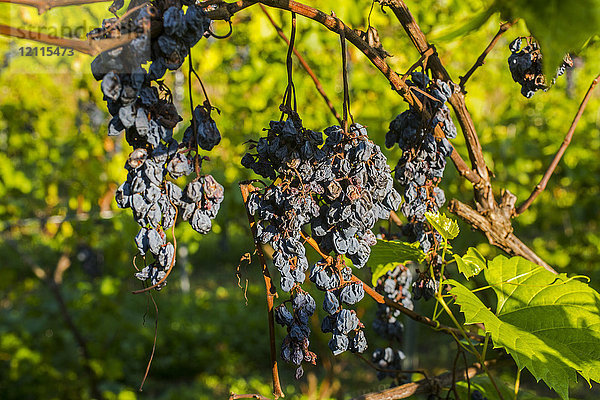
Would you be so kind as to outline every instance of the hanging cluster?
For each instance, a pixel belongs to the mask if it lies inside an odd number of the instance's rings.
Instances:
[[[389,347],[376,349],[372,355],[372,361],[382,369],[391,371],[378,371],[377,374],[378,379],[383,379],[387,377],[396,377],[392,370],[402,370],[402,361],[405,357],[403,351],[393,349],[394,344],[402,344],[404,326],[400,320],[401,312],[396,309],[383,304],[378,304],[377,308],[376,317],[373,323],[373,327],[376,333],[389,342]],[[401,264],[390,270],[383,276],[379,278],[377,282],[376,291],[391,300],[402,305],[407,308],[412,310],[414,306],[412,300],[410,289],[412,282],[412,275],[409,269],[405,266]]]
[[[384,296],[408,309],[413,309],[414,307],[411,296],[410,289],[412,282],[412,274],[408,268],[400,264],[377,280],[376,291]],[[399,319],[401,312],[384,304],[378,304],[377,309],[376,318],[373,324],[374,331],[387,340],[401,342],[404,327],[402,323]]]
[[[402,156],[395,169],[395,177],[404,188],[404,202],[400,208],[409,222],[403,226],[403,233],[411,241],[418,241],[423,251],[430,254],[430,261],[434,268],[434,272],[438,272],[442,262],[441,257],[436,253],[438,245],[441,241],[441,236],[426,220],[426,212],[437,213],[446,201],[444,191],[438,186],[443,176],[447,161],[453,150],[449,140],[456,138],[457,132],[450,115],[450,111],[446,103],[453,93],[452,89],[446,82],[430,80],[428,76],[420,72],[413,72],[407,83],[411,88],[420,102],[432,117],[428,120],[423,120],[423,113],[412,107],[397,116],[390,124],[386,137],[386,146],[390,148],[397,144],[402,150]],[[436,280],[427,273],[420,273],[413,283],[413,299],[417,300],[422,297],[429,298],[431,293],[430,287],[436,288]],[[436,126],[442,129],[443,137],[436,136],[435,131]]]
[[[301,364],[304,361],[312,364],[316,364],[317,355],[309,350],[309,341],[310,329],[308,325],[310,317],[314,314],[316,307],[314,299],[306,292],[299,291],[291,297],[292,312],[290,312],[284,302],[274,309],[275,321],[279,324],[286,327],[288,332],[282,343],[281,350],[281,355],[282,359],[297,366],[296,377],[298,380],[302,377],[304,372]]]
[[[390,148],[397,144],[402,150],[402,156],[395,169],[395,177],[404,188],[404,202],[400,208],[410,223],[406,225],[406,233],[410,239],[419,241],[423,250],[427,252],[434,246],[439,235],[426,223],[425,212],[436,212],[445,204],[445,196],[443,191],[438,185],[442,179],[447,160],[453,149],[448,139],[455,139],[457,132],[446,103],[453,91],[448,84],[440,80],[432,81],[423,73],[415,72],[407,83],[416,89],[415,93],[421,103],[425,104],[432,117],[430,121],[424,121],[420,112],[412,107],[397,116],[390,124],[386,139],[386,146]],[[435,137],[434,130],[437,125],[444,131],[445,137]]]
[[[144,257],[145,265],[135,276],[142,281],[147,281],[158,290],[166,284],[166,279],[175,262],[175,246],[167,240],[166,231],[174,225],[178,215],[190,223],[193,229],[202,234],[207,234],[223,200],[223,187],[211,176],[200,176],[201,159],[198,154],[198,147],[208,151],[220,142],[220,134],[210,115],[211,109],[209,104],[198,106],[194,111],[192,120],[180,144],[173,137],[173,130],[182,119],[173,103],[170,90],[160,80],[168,70],[176,70],[182,65],[191,48],[208,30],[210,21],[199,6],[189,3],[185,13],[181,3],[170,3],[162,8],[155,4],[142,7],[120,19],[114,18],[104,20],[102,26],[89,33],[88,37],[95,40],[112,39],[133,35],[134,39],[119,47],[100,54],[92,63],[92,71],[95,78],[102,81],[101,87],[108,110],[113,117],[108,125],[108,134],[115,137],[125,131],[127,141],[133,148],[125,167],[128,172],[126,181],[116,191],[116,200],[119,208],[131,208],[135,219],[141,228],[135,239],[139,253]],[[195,172],[197,176],[182,189],[173,181],[181,177],[190,175]],[[153,40],[150,36],[151,26],[162,23],[165,32]],[[141,67],[151,61],[148,69]],[[153,259],[146,259],[150,253]]]
[[[274,248],[273,261],[281,276],[281,289],[291,293],[294,300],[299,293],[311,297],[300,289],[309,266],[303,242],[303,227],[310,225],[315,244],[324,257],[312,267],[310,278],[319,289],[326,292],[323,308],[329,315],[323,320],[322,331],[334,333],[329,345],[335,355],[347,350],[362,352],[368,347],[356,312],[342,308],[343,304],[353,305],[364,297],[362,282],[353,282],[351,268],[344,265],[343,255],[347,256],[357,268],[363,267],[369,258],[370,248],[377,241],[371,230],[379,218],[389,219],[390,211],[398,208],[402,198],[394,189],[390,169],[379,147],[368,140],[366,128],[354,123],[346,134],[339,125],[325,129],[326,140],[321,133],[305,129],[296,113],[284,121],[272,121],[266,135],[251,146],[257,153],[247,153],[242,160],[242,164],[256,173],[275,182],[262,190],[253,192],[247,202],[248,209],[257,219],[257,239],[264,244],[269,244]],[[284,323],[290,331],[282,349],[284,355],[291,344],[297,348],[302,344],[291,334],[290,324]],[[310,332],[306,329],[295,332]]]
[[[325,292],[323,308],[328,315],[322,320],[321,329],[323,333],[333,333],[328,345],[333,354],[337,355],[349,350],[354,353],[363,353],[367,348],[367,341],[363,331],[361,330],[364,326],[360,321],[354,310],[343,309],[343,305],[354,305],[364,298],[364,288],[362,282],[352,281],[352,272],[351,268],[343,265],[343,259],[339,256],[337,265],[332,265],[322,260],[313,267],[310,278],[318,289]]]
[[[521,94],[527,98],[530,98],[539,90],[547,91],[549,87],[546,78],[543,73],[542,54],[538,43],[531,37],[524,38],[518,37],[510,43],[509,47],[511,54],[508,59],[508,64],[513,80],[521,85]],[[573,62],[568,53],[559,67],[553,80],[557,77],[563,75],[567,69],[573,67]],[[525,38],[526,44],[522,46]]]

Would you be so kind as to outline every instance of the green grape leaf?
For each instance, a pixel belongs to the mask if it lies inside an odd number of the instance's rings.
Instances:
[[[383,276],[389,271],[393,270],[398,264],[399,263],[390,263],[386,264],[381,264],[371,268],[372,274],[372,285],[373,287],[377,286],[377,280],[382,276]]]
[[[519,257],[508,258],[499,256],[488,263],[484,276],[495,292],[498,301],[495,314],[486,307],[476,295],[456,281],[450,279],[451,291],[465,316],[465,324],[483,323],[496,348],[504,348],[514,359],[519,369],[527,368],[537,380],[542,380],[564,399],[568,399],[569,384],[577,382],[577,373],[587,380],[600,381],[600,295],[585,283],[568,277],[564,274],[556,275],[531,262]]]
[[[460,232],[459,227],[456,221],[448,217],[442,213],[435,213],[427,212],[425,215],[427,220],[442,236],[446,241],[453,239],[458,236],[459,232]]]
[[[395,241],[378,240],[376,245],[371,248],[371,254],[367,264],[371,268],[372,274],[372,282],[375,287],[378,278],[382,276],[397,265],[402,264],[408,261],[420,262],[424,260],[426,256],[424,252],[419,247],[419,243],[410,243]]]
[[[555,75],[556,71],[566,53],[571,52],[576,52],[582,48],[589,38],[600,32],[600,0],[581,0],[574,2],[559,0],[497,0],[494,6],[500,10],[504,20],[512,20],[521,17],[525,22],[530,32],[539,43],[543,56],[543,63],[544,73],[549,79]]]
[[[467,280],[472,277],[478,275],[486,266],[487,261],[479,252],[476,248],[470,247],[465,255],[461,257],[456,254],[453,256],[457,264],[459,272],[463,274]]]

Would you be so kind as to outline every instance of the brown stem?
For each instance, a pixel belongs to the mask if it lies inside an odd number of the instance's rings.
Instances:
[[[485,372],[480,363],[474,363],[471,367],[462,370],[454,377],[451,372],[447,372],[430,379],[425,379],[415,382],[406,384],[381,391],[367,394],[357,397],[351,400],[387,400],[408,398],[419,393],[431,393],[439,391],[442,388],[450,386],[453,382],[453,378],[457,380],[462,380],[469,379],[480,373]]]
[[[314,72],[310,67],[304,58],[294,46],[293,51],[302,66],[311,78],[317,90],[320,94],[328,107],[334,116],[338,121],[341,126],[342,122],[342,118],[335,109],[333,104],[325,92],[323,88],[321,83]],[[278,34],[285,43],[289,46],[290,42],[288,38],[285,34],[281,28],[273,19],[268,12],[263,4],[259,4],[262,10]]]
[[[474,185],[478,185],[483,180],[474,170],[470,169],[457,151],[454,148],[450,156],[450,157],[459,173],[468,180]]]
[[[433,328],[452,335],[455,336],[462,335],[461,330],[443,325],[436,321],[434,321],[427,317],[417,313],[386,297],[377,292],[371,287],[357,277],[353,275],[352,278],[353,281],[362,283],[366,293],[377,302],[381,303],[398,310],[405,315],[418,322],[429,326]],[[466,334],[471,338],[482,343],[485,338],[483,336],[470,333]]]
[[[116,39],[84,40],[65,38],[55,36],[13,27],[6,25],[0,24],[0,35],[18,38],[60,47],[73,49],[74,50],[91,56],[95,56],[105,51],[122,46],[138,36],[134,33],[128,34]]]
[[[235,2],[227,3],[219,2],[217,8],[210,10],[205,10],[206,16],[212,20],[229,20],[236,13],[259,2],[255,0],[239,0]],[[155,35],[154,29],[152,36],[156,36]],[[158,25],[156,28],[160,28]],[[158,31],[157,34],[161,34]]]
[[[278,0],[265,0],[260,2],[268,6],[295,12],[320,23],[335,33],[340,34],[342,29],[347,40],[366,55],[369,60],[375,65],[391,84],[392,88],[400,94],[407,103],[421,111],[427,120],[432,117],[410,90],[402,78],[394,72],[377,51],[359,36],[355,31],[348,27],[340,20],[309,6],[294,1]],[[214,10],[207,12],[207,16],[214,20],[230,19],[235,13],[256,3],[252,0],[241,0],[234,3],[224,3]],[[461,174],[475,185],[481,184],[481,178],[479,173],[470,169],[455,150],[450,157]],[[438,125],[435,129],[437,136],[443,137],[443,132]],[[430,57],[439,60],[435,54]],[[153,30],[153,36],[159,33]],[[426,53],[426,49],[421,53]]]
[[[455,399],[459,399],[458,392],[457,394],[456,387],[456,374],[458,362],[460,356],[463,351],[459,342],[458,341],[456,342],[457,346],[457,352],[453,362],[452,373],[452,383],[450,389],[447,394],[446,399],[450,399],[449,398],[450,393],[454,393],[455,397]]]
[[[394,90],[398,91],[409,105],[417,107],[421,111],[425,113],[425,117],[431,117],[428,112],[424,110],[417,97],[409,90],[408,86],[400,76],[392,70],[375,48],[371,46],[352,29],[346,25],[338,18],[329,15],[317,9],[295,1],[287,0],[264,0],[259,2],[270,7],[277,8],[293,12],[320,23],[334,33],[339,34],[343,31],[346,39],[367,56],[371,63],[377,67],[380,71],[388,80]],[[235,3],[225,3],[218,8],[212,11],[208,11],[206,15],[213,20],[218,19],[229,19],[235,13],[256,3],[256,1],[246,0],[241,0]],[[441,132],[439,127],[435,130]],[[159,32],[153,32],[154,35]]]
[[[390,214],[390,219],[396,226],[400,228],[403,226],[403,222],[402,221],[395,211],[391,211]]]
[[[53,8],[60,7],[70,6],[75,5],[81,5],[112,1],[113,0],[0,0],[0,3],[8,3],[21,5],[34,7],[38,9],[38,13],[41,14]]]
[[[142,381],[138,390],[141,392],[143,391],[143,387],[148,376],[154,357],[156,349],[158,334],[158,319],[159,311],[158,306],[152,294],[153,293],[147,293],[152,302],[154,306],[155,310],[155,320],[154,335],[153,344],[151,352],[146,368]]]
[[[466,107],[463,94],[455,91],[449,100],[455,112],[462,131],[466,141],[470,160],[476,173],[483,179],[475,185],[477,201],[485,208],[493,208],[494,204],[494,200],[487,166],[485,162],[482,149],[471,116]],[[427,41],[426,37],[413,17],[405,3],[401,0],[380,0],[381,4],[390,8],[404,28],[410,39],[421,54],[426,53],[431,46]],[[433,54],[428,61],[428,65],[435,77],[451,83],[452,81],[448,73],[442,64],[437,54]]]
[[[231,393],[229,399],[229,400],[248,399],[266,400],[270,400],[270,399],[261,395],[257,394],[237,394]]]
[[[267,6],[281,9],[293,12],[320,23],[333,32],[339,35],[343,31],[346,38],[349,41],[367,56],[372,63],[383,73],[390,82],[395,90],[400,92],[408,103],[412,105],[418,100],[409,90],[405,82],[392,69],[379,54],[376,49],[372,47],[353,30],[347,26],[338,18],[329,15],[317,9],[304,4],[289,0],[265,0],[258,2]],[[207,11],[206,15],[213,20],[224,19],[230,19],[232,15],[241,10],[257,3],[256,1],[248,0],[241,0],[234,3],[224,3],[216,9],[212,11]],[[159,32],[153,33],[153,36]]]
[[[453,198],[449,205],[449,210],[457,215],[473,227],[482,231],[486,236],[490,244],[498,247],[510,254],[516,256],[521,256],[545,268],[549,271],[556,274],[557,272],[535,253],[522,242],[503,224],[492,224],[489,218],[481,214],[467,205]]]
[[[300,231],[301,236],[318,254],[325,260],[330,263],[333,259],[334,258],[326,254],[321,250],[319,246],[313,238],[306,234],[302,231]]]
[[[260,244],[257,238],[256,223],[247,206],[248,197],[255,189],[249,182],[242,182],[239,184],[251,231],[255,245],[256,253],[258,255],[262,268],[262,272],[265,283],[267,300],[270,346],[270,356],[273,381],[273,395],[277,399],[284,396],[279,379],[275,341],[274,318],[274,298],[278,294],[273,282]]]
[[[572,139],[574,132],[590,98],[593,90],[600,80],[600,75],[598,75],[592,82],[585,95],[573,120],[564,140],[552,161],[546,172],[527,200],[518,207],[515,212],[515,217],[526,211],[533,202],[545,188],[549,180],[561,159]]]
[[[498,31],[491,41],[473,65],[464,76],[459,77],[461,82],[459,84],[462,92],[466,94],[465,85],[470,77],[474,73],[476,69],[484,65],[485,59],[486,57],[497,43],[502,35],[513,25],[518,21],[516,20],[504,23],[500,27]]]

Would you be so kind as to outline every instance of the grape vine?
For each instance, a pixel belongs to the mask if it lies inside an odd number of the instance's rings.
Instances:
[[[386,52],[374,27],[369,26],[366,33],[348,28],[335,14],[328,15],[298,3],[273,0],[260,3],[292,12],[292,28],[287,57],[288,83],[280,109],[282,118],[270,122],[263,136],[249,142],[248,151],[241,160],[241,165],[264,179],[242,194],[267,285],[275,398],[282,396],[274,351],[273,320],[287,329],[278,353],[283,360],[296,366],[295,378],[303,377],[305,363],[316,364],[318,355],[310,349],[310,321],[318,305],[308,290],[307,277],[324,295],[321,331],[332,335],[327,345],[335,357],[347,351],[363,354],[368,348],[364,325],[354,308],[367,294],[378,302],[374,331],[388,341],[388,347],[374,349],[370,357],[380,379],[393,376],[396,385],[401,383],[404,354],[394,346],[402,341],[403,329],[401,314],[452,335],[460,346],[457,334],[461,335],[500,396],[501,392],[487,369],[485,358],[489,337],[467,332],[455,319],[441,293],[450,239],[454,238],[446,228],[429,219],[447,203],[441,184],[448,157],[454,162],[461,174],[474,184],[478,211],[457,211],[461,205],[453,201],[450,208],[464,218],[469,212],[503,227],[499,235],[510,241],[515,199],[504,193],[500,205],[496,202],[478,138],[464,102],[464,85],[478,65],[474,66],[458,86],[454,84],[402,1],[380,1],[381,7],[391,7],[422,56],[402,79],[385,63]],[[143,282],[144,288],[133,293],[163,289],[175,265],[177,249],[175,226],[179,220],[188,222],[193,230],[204,235],[210,232],[223,200],[225,188],[211,176],[202,173],[203,151],[209,152],[221,142],[221,135],[211,114],[215,111],[193,66],[191,50],[203,37],[223,38],[211,32],[211,18],[228,20],[231,29],[231,15],[255,2],[197,2],[189,0],[157,1],[141,4],[134,2],[120,18],[116,14],[125,4],[116,0],[109,9],[114,15],[88,34],[89,42],[132,37],[126,44],[101,53],[92,61],[92,74],[99,82],[111,119],[108,125],[108,136],[119,136],[122,132],[132,149],[125,165],[127,177],[114,194],[118,208],[129,208],[140,229],[133,241],[144,264],[140,269],[134,257],[135,277]],[[296,13],[312,18],[341,36],[344,87],[343,118],[339,117],[319,87],[331,111],[341,123],[318,132],[305,127],[298,113],[291,61],[295,40]],[[410,107],[392,120],[384,142],[388,149],[397,146],[403,151],[393,174],[380,147],[370,139],[366,127],[354,122],[350,109],[346,53],[346,36],[379,68]],[[388,220],[399,208],[408,222],[400,227],[404,237],[417,244],[426,268],[413,275],[404,260],[382,274],[373,289],[354,276],[354,269],[365,268],[378,241],[373,229],[380,220]],[[542,54],[535,38],[516,38],[510,45],[509,70],[526,98],[531,98],[537,90],[547,90],[551,84],[542,73]],[[180,70],[187,58],[189,64],[190,120],[180,140],[175,139],[181,118],[164,78],[168,71]],[[449,142],[458,135],[447,103],[453,107],[467,142],[473,170],[469,168]],[[273,299],[276,295],[261,248],[270,245],[281,290],[290,295],[274,308]],[[421,298],[437,300],[432,319],[415,313],[413,302]],[[206,101],[194,107],[191,81],[198,78]],[[445,327],[438,322],[438,305],[451,317],[457,328]],[[478,61],[479,67],[495,42],[515,21],[504,25]],[[462,267],[480,262],[454,255],[460,272],[469,277]],[[535,258],[530,250],[515,241],[509,250]],[[561,75],[574,64],[568,54],[555,76]],[[306,243],[318,253],[321,259],[308,261]],[[456,281],[450,282],[464,300],[469,296]],[[483,353],[473,345],[483,341]],[[394,187],[395,180],[402,189],[402,196]]]
[[[165,3],[138,7],[125,18],[112,18],[104,20],[101,27],[89,32],[88,37],[94,41],[138,32],[142,34],[124,46],[100,54],[92,63],[92,73],[97,80],[101,80],[101,87],[109,112],[113,116],[108,127],[108,136],[118,136],[125,130],[127,141],[133,148],[125,167],[128,172],[126,181],[116,190],[116,200],[119,208],[130,208],[140,229],[135,238],[138,252],[144,259],[144,266],[135,273],[136,278],[150,284],[145,290],[152,288],[159,290],[164,287],[175,263],[176,243],[174,227],[179,216],[201,235],[211,231],[211,220],[217,216],[224,194],[223,188],[211,175],[201,175],[202,158],[198,148],[209,151],[220,142],[221,136],[211,116],[212,108],[208,100],[193,110],[192,119],[180,143],[173,136],[174,130],[182,119],[177,110],[170,90],[162,79],[167,70],[177,70],[182,66],[192,47],[209,32],[210,20],[199,5],[188,3],[185,13],[181,2],[176,5]],[[151,37],[152,25],[162,24],[164,32],[156,38]],[[179,179],[195,173],[195,177],[182,188],[175,182]],[[173,227],[173,242],[168,241],[167,232]],[[150,62],[147,70],[141,66]]]

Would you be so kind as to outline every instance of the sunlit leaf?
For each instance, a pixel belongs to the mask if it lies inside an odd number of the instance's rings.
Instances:
[[[519,369],[527,368],[537,380],[542,380],[564,399],[568,399],[569,384],[577,382],[577,373],[587,380],[600,381],[600,295],[586,284],[574,279],[569,279],[565,274],[554,275],[538,265],[519,257],[509,258],[499,256],[490,262],[484,272],[485,278],[492,287],[498,299],[495,314],[486,307],[478,297],[463,285],[453,280],[447,282],[453,287],[451,291],[465,316],[466,324],[483,323],[487,332],[490,333],[495,347],[503,348],[513,357]]]
[[[375,287],[378,278],[382,276],[397,265],[410,261],[420,262],[424,259],[426,255],[419,247],[419,243],[410,243],[395,241],[378,240],[376,245],[371,248],[371,254],[367,265],[371,268],[372,274],[372,282]]]
[[[427,220],[442,236],[446,241],[453,239],[458,236],[460,230],[456,221],[448,217],[442,213],[433,213],[427,212],[425,215]]]
[[[470,247],[465,255],[461,257],[455,254],[454,256],[459,272],[463,274],[467,280],[472,277],[480,273],[486,266],[486,262],[485,258],[481,255],[477,249]]]

